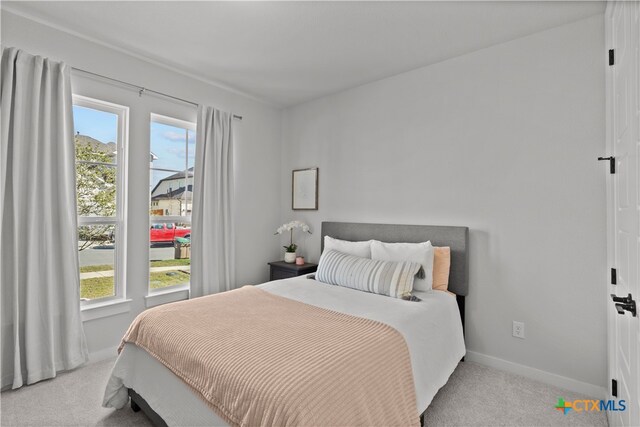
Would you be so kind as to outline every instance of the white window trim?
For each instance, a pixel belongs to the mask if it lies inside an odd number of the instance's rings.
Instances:
[[[147,309],[155,306],[164,304],[188,299],[190,294],[190,285],[176,285],[174,286],[165,288],[150,292],[145,298],[145,305]]]
[[[116,224],[116,240],[118,244],[114,249],[114,296],[87,301],[80,301],[84,320],[113,315],[112,310],[106,310],[102,308],[109,305],[119,305],[129,311],[126,288],[127,236],[127,222],[125,218],[127,210],[127,193],[128,189],[127,180],[129,121],[129,107],[80,95],[73,94],[73,105],[74,105],[115,114],[118,118],[116,161],[117,174],[116,179],[116,217],[78,217],[78,225]],[[99,309],[91,315],[83,313],[93,308]]]
[[[166,125],[168,126],[172,126],[191,130],[195,132],[196,130],[196,123],[191,122],[175,118],[154,113],[151,113],[150,121]]]
[[[147,308],[166,303],[189,298],[189,293],[190,285],[183,284],[175,285],[155,290],[150,288],[150,269],[149,271],[149,283],[147,289],[147,294],[145,303]],[[150,125],[155,122],[169,126],[177,127],[191,131],[196,132],[196,123],[154,113],[150,113]],[[149,215],[149,220],[148,229],[153,224],[176,223],[185,223],[191,225],[191,215],[179,216],[153,216]],[[156,170],[171,172],[180,172],[182,171],[151,167],[153,166],[151,161],[149,171]],[[151,207],[151,194],[149,194],[149,207]],[[188,185],[188,180],[185,175],[185,185]],[[186,142],[185,150],[188,150],[188,142]],[[149,241],[149,248],[151,247]]]
[[[107,300],[105,297],[104,299],[96,300],[97,302],[81,306],[81,318],[83,322],[89,321],[93,320],[129,312],[131,311],[131,299]]]

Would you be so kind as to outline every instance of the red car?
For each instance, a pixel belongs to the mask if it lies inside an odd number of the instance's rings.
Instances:
[[[190,237],[190,228],[179,227],[171,223],[166,224],[152,224],[150,228],[150,243],[172,243],[176,237]]]

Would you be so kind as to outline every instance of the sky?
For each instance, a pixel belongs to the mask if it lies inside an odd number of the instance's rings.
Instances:
[[[104,143],[112,142],[116,142],[117,130],[117,122],[118,118],[116,114],[101,111],[74,105],[73,107],[74,123],[74,133],[80,132],[80,134],[89,136]]]
[[[150,151],[159,158],[152,163],[154,168],[170,169],[176,171],[181,171],[194,166],[195,156],[195,131],[188,130],[151,121],[150,128]],[[103,143],[116,142],[117,136],[117,115],[110,113],[78,106],[73,106],[75,132],[89,136]],[[154,187],[160,179],[173,174],[174,172],[152,171],[150,189]],[[188,131],[188,154],[185,138]]]
[[[150,150],[159,158],[154,161],[153,167],[181,171],[194,165],[195,133],[194,131],[184,129],[155,122],[151,122],[151,142]],[[185,141],[188,133],[188,157]]]

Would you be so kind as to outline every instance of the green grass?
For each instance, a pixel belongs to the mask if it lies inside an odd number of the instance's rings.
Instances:
[[[173,271],[171,272],[155,272],[150,274],[150,285],[151,289],[158,289],[170,286],[189,283],[190,278],[190,274],[182,271]],[[167,273],[172,273],[171,275]]]
[[[158,260],[154,260],[150,262],[151,267],[172,266],[179,266],[190,265],[190,259],[186,258],[188,259],[178,259]]]
[[[110,271],[114,269],[113,265],[90,265],[88,266],[81,266],[80,269],[80,273],[92,272],[105,271]]]
[[[101,278],[81,279],[80,290],[81,298],[86,299],[94,299],[113,296],[114,286],[114,277],[99,277]]]
[[[101,277],[99,278],[82,279],[80,287],[81,289],[81,298],[90,299],[94,299],[113,296],[114,286],[114,277]],[[154,272],[150,274],[150,285],[151,289],[160,289],[170,286],[189,283],[190,278],[190,274],[182,271],[167,271],[165,272]],[[174,260],[177,261],[189,261],[187,260]],[[96,272],[101,270],[92,270]]]
[[[179,266],[190,265],[190,259],[170,259],[166,260],[154,260],[150,262],[150,267],[173,266]],[[113,265],[108,265],[104,264],[102,265],[94,265],[84,266],[80,267],[80,273],[91,272],[106,271],[110,271],[114,269]]]

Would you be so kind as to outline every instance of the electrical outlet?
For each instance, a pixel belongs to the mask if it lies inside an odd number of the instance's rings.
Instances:
[[[525,338],[525,326],[523,322],[513,321],[513,329],[512,333],[513,337],[515,337],[523,339]]]

